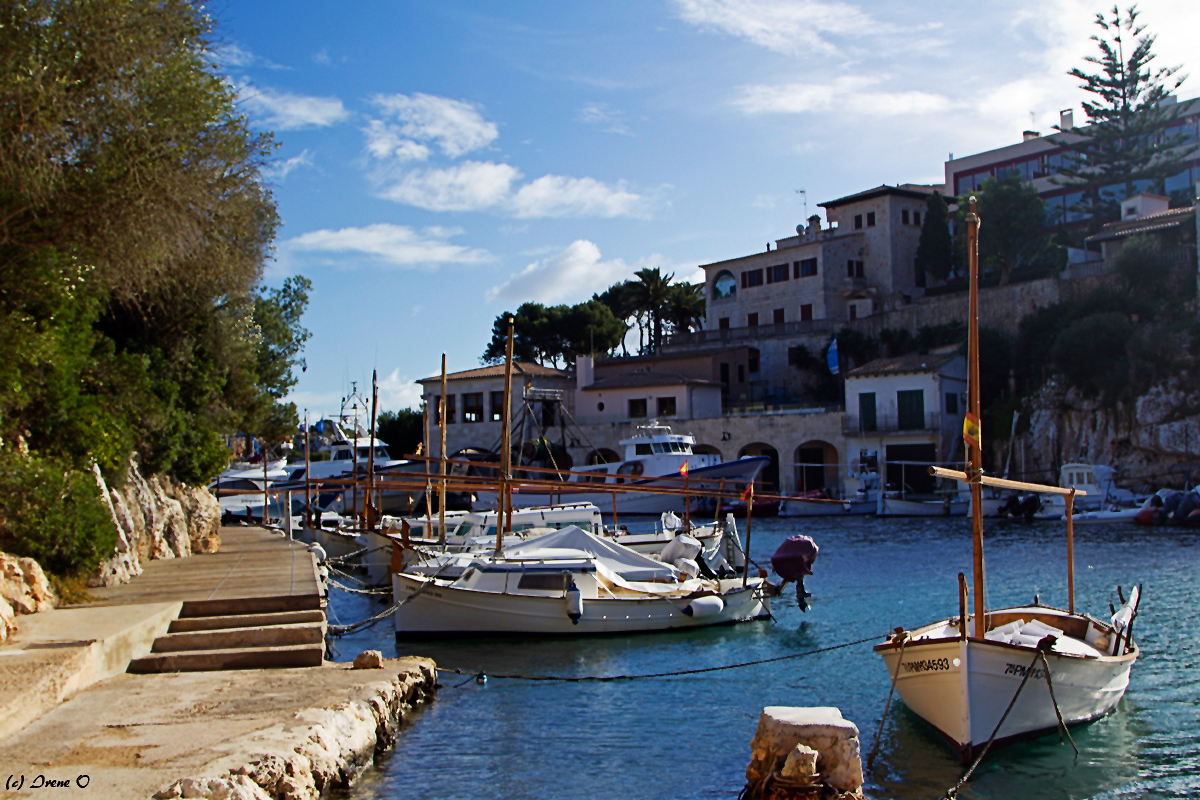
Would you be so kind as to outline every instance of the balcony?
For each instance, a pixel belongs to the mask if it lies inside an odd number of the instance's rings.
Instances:
[[[838,321],[829,319],[785,322],[735,328],[715,329],[673,334],[667,337],[663,347],[682,347],[721,343],[721,344],[800,335],[832,334],[837,328]]]
[[[842,430],[845,436],[869,436],[880,433],[910,433],[937,432],[942,429],[945,415],[940,412],[928,412],[914,419],[910,415],[880,414],[876,416],[873,426],[865,424],[864,418],[847,414],[843,419]],[[949,417],[944,421],[953,424],[958,417]]]

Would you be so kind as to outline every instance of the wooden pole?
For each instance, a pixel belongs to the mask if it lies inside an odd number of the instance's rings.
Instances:
[[[498,556],[501,552],[505,528],[511,525],[511,489],[509,484],[511,477],[511,413],[514,325],[514,318],[510,316],[507,320],[507,332],[504,394],[502,416],[501,468],[500,473],[498,502],[497,507],[500,517],[497,521],[497,535],[495,551]]]
[[[718,492],[715,499],[714,524],[720,521],[720,514],[724,490],[725,479],[721,478],[719,484]]]
[[[961,571],[958,575],[959,587],[959,601],[960,617],[959,628],[960,638],[964,639],[967,638],[968,624],[968,592],[965,575]]]
[[[447,392],[446,354],[442,353],[441,376],[439,406],[439,434],[440,438],[439,461],[439,472],[440,476],[439,491],[439,523],[438,542],[441,547],[445,545],[446,482],[446,469],[447,411],[448,407]]]
[[[753,500],[754,494],[753,483],[751,483],[747,502],[746,529],[747,534],[744,554],[746,562],[744,566],[743,579],[743,589],[747,586],[749,571],[751,565],[749,551],[750,553],[750,543]]]
[[[350,486],[351,500],[351,519],[357,521],[358,517],[357,494],[358,479],[357,466],[357,449],[359,438],[357,423],[358,417],[357,401],[353,402],[354,414],[353,428],[354,436],[351,446],[352,478]],[[352,397],[356,392],[356,383],[352,382]]]
[[[423,437],[423,455],[426,459],[430,459],[429,434],[430,404],[427,399],[423,408],[423,422],[424,426]],[[426,479],[426,527],[424,533],[425,538],[429,539],[432,526],[432,483],[431,479]],[[425,460],[425,471],[429,473],[429,461]]]
[[[1067,571],[1068,583],[1068,610],[1070,614],[1074,614],[1074,579],[1073,556],[1073,509],[1074,491],[1066,495],[1067,553],[1068,567]]]
[[[612,490],[612,511],[614,535],[619,531],[617,511],[617,494],[616,490]]]
[[[262,517],[262,523],[265,528],[268,524],[268,513],[269,503],[268,486],[269,482],[268,475],[268,461],[267,444],[265,438],[263,440],[263,465],[264,485],[263,489],[264,505]]]
[[[968,412],[976,419],[980,419],[978,287],[979,276],[978,253],[978,240],[979,218],[976,212],[976,199],[971,197],[967,232],[969,264],[968,359],[969,373]],[[980,481],[982,462],[980,447],[968,443],[969,469],[972,509],[973,549],[973,590],[975,594],[975,619],[974,634],[976,638],[983,638],[986,631],[983,556],[982,521],[982,485]]]
[[[378,392],[377,377],[377,371],[373,369],[372,384],[372,400],[370,420],[368,455],[368,466],[366,482],[366,491],[364,501],[364,513],[367,530],[375,531],[375,508],[372,502],[372,498],[374,487],[374,448],[376,425]]]
[[[684,530],[690,532],[691,528],[690,521],[690,505],[689,482],[687,463],[685,461],[684,470],[684,481],[685,519],[684,517],[685,526]]]
[[[307,410],[306,408],[304,413],[305,423],[305,513],[308,526],[312,528],[313,517],[312,510],[311,483],[310,428]]]

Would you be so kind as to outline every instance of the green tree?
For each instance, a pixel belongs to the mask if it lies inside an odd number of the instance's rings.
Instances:
[[[1081,88],[1095,99],[1082,103],[1090,127],[1064,130],[1056,142],[1069,148],[1068,163],[1060,170],[1061,182],[1082,190],[1084,199],[1076,210],[1093,215],[1093,226],[1119,218],[1119,201],[1147,188],[1164,194],[1166,179],[1179,173],[1198,145],[1185,145],[1182,134],[1172,135],[1167,130],[1179,113],[1178,105],[1166,101],[1182,84],[1187,76],[1177,75],[1179,67],[1153,67],[1155,38],[1138,21],[1139,12],[1132,5],[1123,14],[1115,4],[1108,15],[1097,13],[1095,23],[1101,32],[1091,37],[1096,43],[1100,54],[1086,56],[1084,60],[1096,68],[1095,72],[1075,67],[1068,74],[1080,81]]]
[[[1054,247],[1049,237],[1044,231],[1045,205],[1035,189],[1014,173],[1001,180],[989,178],[977,193],[977,210],[982,223],[979,230],[979,250],[981,271],[997,270],[1000,274],[1000,286],[1009,283],[1015,268],[1035,262],[1046,249]],[[965,231],[966,215],[969,211],[969,198],[965,196],[958,201],[961,226]]]
[[[1051,357],[1057,369],[1074,385],[1089,396],[1103,395],[1108,402],[1115,401],[1123,392],[1129,379],[1130,363],[1126,346],[1135,331],[1126,316],[1115,312],[1107,312],[1086,316],[1071,323],[1057,335],[1051,349]]]
[[[705,288],[704,283],[691,284],[687,283],[674,283],[669,286],[663,312],[664,318],[672,333],[683,333],[703,328],[706,313]]]
[[[409,408],[396,411],[383,411],[378,414],[376,422],[376,436],[388,445],[390,455],[395,458],[416,453],[418,445],[422,444],[424,437],[424,417],[422,411]]]
[[[659,267],[639,269],[635,274],[639,281],[633,285],[638,309],[647,321],[649,329],[648,341],[642,343],[642,352],[650,354],[657,352],[661,345],[663,333],[663,323],[673,275],[663,275]]]
[[[941,282],[947,280],[952,272],[953,264],[953,243],[949,228],[949,211],[945,200],[940,193],[936,192],[927,199],[927,206],[920,235],[916,257],[917,267]]]

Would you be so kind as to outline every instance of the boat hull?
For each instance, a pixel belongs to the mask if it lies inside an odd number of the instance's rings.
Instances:
[[[782,502],[778,513],[780,517],[815,516],[841,516],[851,513],[851,502],[828,500],[817,500],[789,499]]]
[[[573,624],[567,614],[566,598],[484,592],[441,585],[429,587],[396,609],[393,618],[397,638],[458,634],[521,635],[583,635],[616,634],[699,627],[745,621],[768,616],[769,609],[761,587],[761,579],[753,579],[745,590],[739,579],[722,581],[724,607],[720,612],[706,616],[690,616],[682,612],[689,602],[687,598],[589,599],[584,601],[578,624]],[[419,577],[393,573],[393,595],[399,600],[412,596],[426,581]]]
[[[892,498],[884,498],[880,499],[876,513],[879,516],[932,517],[949,516],[964,516],[969,502],[956,500],[948,503],[940,500],[931,500],[927,501]]]
[[[904,648],[902,664],[898,644],[876,647],[892,676],[898,674],[896,692],[910,709],[940,732],[965,761],[975,756],[996,730],[996,743],[1031,737],[1056,730],[1058,723],[1040,659],[1000,729],[995,730],[1036,655],[1035,648],[979,639],[944,638],[911,642]],[[1124,694],[1137,650],[1122,656],[1093,658],[1047,652],[1055,698],[1065,723],[1071,725],[1085,723],[1110,713]]]

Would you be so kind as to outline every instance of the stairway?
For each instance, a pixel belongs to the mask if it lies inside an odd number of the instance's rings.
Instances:
[[[155,639],[150,655],[131,660],[127,671],[131,673],[151,673],[321,666],[323,659],[326,622],[318,595],[291,595],[285,596],[192,601],[184,602],[178,619],[171,622],[167,633]]]

